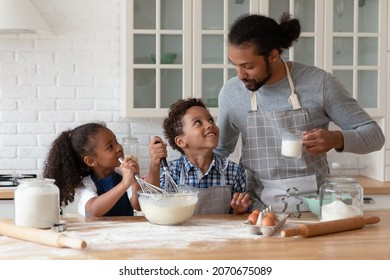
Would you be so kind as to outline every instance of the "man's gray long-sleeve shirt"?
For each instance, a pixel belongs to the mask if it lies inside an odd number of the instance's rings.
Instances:
[[[383,147],[385,140],[382,130],[379,126],[366,112],[335,77],[321,69],[292,61],[291,74],[301,106],[306,108],[315,128],[328,129],[330,122],[334,122],[342,131],[344,139],[344,152],[363,154],[379,150]],[[223,86],[219,94],[219,112],[217,124],[220,129],[220,139],[219,144],[215,152],[227,157],[234,151],[240,132],[242,139],[242,143],[245,144],[247,132],[247,117],[250,106],[251,91],[247,90],[243,82],[235,76]],[[292,105],[288,101],[291,91],[286,77],[271,85],[264,85],[256,92],[257,96],[258,109],[264,111],[280,111],[292,109]]]

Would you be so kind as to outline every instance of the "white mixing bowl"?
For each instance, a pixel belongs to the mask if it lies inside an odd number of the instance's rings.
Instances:
[[[199,191],[192,188],[191,189],[184,186],[180,186],[180,193],[164,194],[150,194],[139,191],[138,196],[141,209],[147,220],[155,224],[164,225],[178,225],[184,223],[193,216],[197,204]]]

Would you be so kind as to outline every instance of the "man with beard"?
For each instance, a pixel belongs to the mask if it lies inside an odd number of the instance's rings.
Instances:
[[[241,157],[240,161],[247,170],[249,191],[255,208],[260,209],[271,204],[276,212],[286,211],[308,210],[302,203],[303,196],[316,193],[326,177],[330,176],[326,154],[329,150],[334,149],[338,152],[348,152],[362,154],[379,150],[383,147],[385,139],[381,129],[335,77],[319,68],[291,61],[285,62],[281,57],[283,50],[289,49],[300,36],[301,28],[298,20],[285,13],[281,16],[280,24],[271,18],[260,15],[246,15],[238,18],[231,28],[228,37],[228,55],[237,72],[237,76],[226,82],[219,94],[219,115],[216,123],[220,129],[220,140],[215,152],[227,157],[234,151],[240,135],[242,144]],[[303,151],[301,157],[286,157],[281,154],[281,135],[284,130],[303,132]],[[341,130],[329,130],[329,122],[334,122]]]

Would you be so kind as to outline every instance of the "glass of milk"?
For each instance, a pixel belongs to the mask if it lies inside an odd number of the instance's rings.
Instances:
[[[303,132],[299,131],[292,132],[290,131],[282,131],[282,137],[281,154],[286,157],[301,157],[302,151],[303,136]]]

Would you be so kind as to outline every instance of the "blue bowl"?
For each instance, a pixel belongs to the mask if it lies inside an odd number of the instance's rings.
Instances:
[[[309,196],[305,196],[304,199],[308,206],[312,214],[318,217],[320,216],[320,196],[318,195],[307,195]]]

